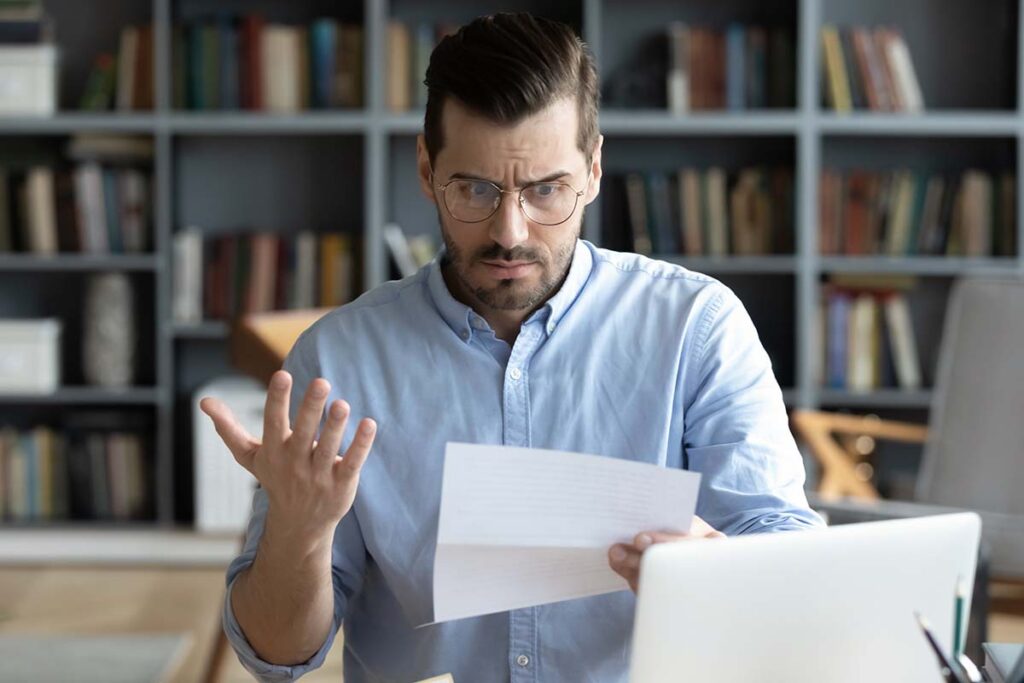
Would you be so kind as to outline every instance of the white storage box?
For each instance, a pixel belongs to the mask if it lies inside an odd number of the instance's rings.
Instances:
[[[57,50],[54,45],[46,44],[36,45],[0,45],[0,115],[53,115],[57,109]]]
[[[194,496],[196,530],[203,532],[227,532],[237,534],[244,530],[250,513],[256,480],[248,471],[236,462],[230,451],[216,432],[212,421],[199,407],[199,401],[206,396],[217,398],[225,403],[245,429],[257,439],[262,439],[264,406],[266,399],[266,388],[252,378],[238,376],[229,376],[215,379],[198,388],[193,397],[193,414],[195,491]]]
[[[53,394],[60,387],[60,345],[62,324],[59,319],[22,320],[18,319],[0,319],[0,393]]]

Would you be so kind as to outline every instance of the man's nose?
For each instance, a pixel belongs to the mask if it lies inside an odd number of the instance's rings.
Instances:
[[[529,237],[529,222],[519,203],[519,193],[503,194],[503,200],[497,211],[491,219],[489,229],[491,239],[506,249],[510,249],[527,241]]]

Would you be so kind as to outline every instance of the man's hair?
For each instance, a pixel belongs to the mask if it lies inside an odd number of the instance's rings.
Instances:
[[[563,98],[575,97],[578,113],[577,145],[590,163],[598,137],[598,79],[594,59],[587,46],[567,24],[522,13],[500,13],[477,18],[442,40],[432,53],[425,80],[428,90],[424,124],[425,143],[432,166],[444,144],[441,116],[445,100],[453,98],[473,112],[499,124],[513,125]]]

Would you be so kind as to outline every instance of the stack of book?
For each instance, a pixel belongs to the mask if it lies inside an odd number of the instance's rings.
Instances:
[[[290,237],[268,232],[256,232],[206,237],[200,228],[188,227],[174,235],[174,291],[172,305],[174,320],[179,323],[192,324],[209,319],[230,319],[243,314],[282,310],[337,306],[353,299],[360,283],[358,244],[354,236],[340,233],[317,234],[307,230]]]
[[[848,112],[854,109],[867,109],[886,112],[920,112],[926,107],[908,47],[900,31],[891,27],[863,27],[839,28],[829,25],[821,29],[822,55],[822,74],[824,105],[838,112]]]
[[[24,167],[0,167],[0,252],[22,252],[45,255],[61,252],[97,253],[140,253],[151,249],[152,178],[148,168],[152,154],[152,140],[101,135],[81,135],[72,139],[67,150],[68,164],[55,166],[41,164]]]
[[[915,285],[913,278],[896,276],[886,278],[834,275],[823,287],[822,308],[819,321],[824,341],[823,374],[825,387],[856,392],[865,392],[880,388],[895,387],[906,390],[920,389],[922,382],[922,373],[915,335],[905,292]]]
[[[53,28],[52,23],[47,17],[41,0],[0,0],[0,45],[29,45],[53,42]]]
[[[0,491],[0,515],[7,522],[52,521],[76,519],[92,519],[125,521],[143,518],[149,514],[151,489],[143,437],[140,433],[96,431],[66,433],[47,426],[39,426],[22,432],[12,427],[0,428],[0,471],[3,475]]]
[[[450,23],[431,24],[421,23],[411,26],[393,19],[388,25],[388,50],[386,90],[387,106],[391,111],[401,112],[416,108],[422,108],[426,106],[427,92],[424,80],[431,53],[443,37],[457,31],[459,25]]]
[[[702,169],[686,167],[673,174],[657,171],[627,173],[620,185],[624,186],[625,212],[616,212],[613,207],[609,213],[613,221],[624,220],[629,229],[630,243],[621,246],[643,254],[702,256],[755,255],[792,252],[793,216],[793,177],[791,169],[784,167],[769,168],[749,167],[730,173],[720,167]]]
[[[58,58],[52,23],[46,15],[41,0],[1,0],[0,5],[0,92],[0,114],[29,115],[52,115],[57,110],[57,82]]]
[[[783,27],[769,27],[730,23],[724,31],[674,22],[668,28],[669,55],[666,84],[668,109],[674,114],[683,114],[692,110],[739,110],[769,108],[791,108],[795,106],[795,49],[792,31]]]
[[[887,172],[827,169],[822,172],[819,188],[819,240],[821,253],[853,255],[882,254],[893,256],[918,255],[980,256],[1013,256],[1016,252],[1016,181],[1013,173],[994,174],[975,169],[967,169],[958,176],[901,169]]]
[[[173,106],[178,109],[205,110],[245,110],[289,112],[311,109],[357,108],[363,106],[364,35],[362,25],[342,22],[329,18],[318,18],[307,26],[268,23],[260,14],[235,15],[223,12],[215,17],[186,23],[173,28]]]
[[[95,59],[79,101],[79,108],[83,110],[96,111],[115,109],[119,111],[150,110],[154,109],[154,45],[152,24],[134,26],[126,26],[121,29],[116,56],[109,52],[99,53]]]

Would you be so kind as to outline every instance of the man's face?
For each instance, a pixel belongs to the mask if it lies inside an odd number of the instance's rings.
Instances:
[[[578,122],[575,100],[564,99],[513,126],[502,126],[475,115],[449,97],[443,109],[444,144],[435,161],[431,183],[431,169],[422,134],[418,141],[418,165],[422,190],[437,206],[441,231],[448,253],[450,274],[459,293],[488,310],[529,313],[555,293],[567,273],[582,223],[583,207],[597,196],[600,179],[600,138],[590,164],[576,145]],[[453,177],[489,180],[502,189],[519,188],[535,180],[560,181],[583,193],[568,221],[552,226],[532,222],[519,205],[517,193],[504,194],[496,212],[483,222],[467,223],[454,219],[445,208],[442,193],[433,186],[448,183]]]

